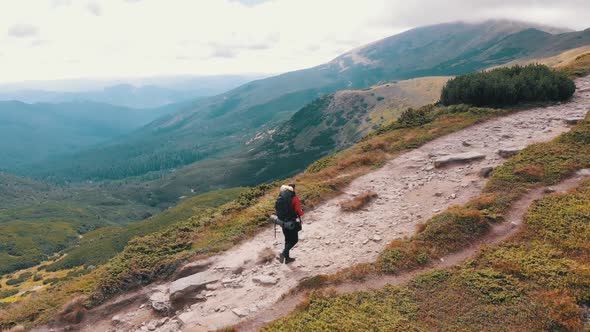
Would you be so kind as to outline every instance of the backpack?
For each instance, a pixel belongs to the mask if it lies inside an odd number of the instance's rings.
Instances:
[[[279,219],[286,222],[294,220],[298,217],[292,206],[292,201],[295,195],[295,193],[289,190],[282,190],[279,195],[275,203],[275,207],[276,213]]]

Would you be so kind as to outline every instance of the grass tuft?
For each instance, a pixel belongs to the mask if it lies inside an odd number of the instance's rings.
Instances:
[[[378,194],[372,191],[368,191],[360,194],[349,200],[340,203],[341,209],[344,211],[351,212],[360,210],[376,198],[378,197]]]

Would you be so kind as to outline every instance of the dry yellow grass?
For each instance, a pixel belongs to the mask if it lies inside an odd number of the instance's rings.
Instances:
[[[345,201],[341,202],[340,205],[342,210],[350,212],[359,210],[365,206],[378,196],[375,192],[371,191],[367,191],[360,194],[352,199]]]
[[[577,48],[571,49],[557,55],[549,57],[543,58],[536,58],[520,60],[516,60],[499,66],[492,67],[491,69],[501,67],[508,67],[516,65],[525,65],[534,63],[543,64],[554,68],[559,69],[572,63],[575,62],[578,57],[582,55],[590,52],[590,45]]]

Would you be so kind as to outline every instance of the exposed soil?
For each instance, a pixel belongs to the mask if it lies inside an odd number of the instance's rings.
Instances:
[[[275,261],[263,264],[257,263],[259,253],[269,246],[278,253],[282,246],[282,235],[279,231],[275,240],[272,227],[260,233],[253,238],[212,259],[210,268],[206,272],[217,281],[195,291],[183,294],[186,300],[173,317],[175,325],[177,320],[183,331],[208,331],[243,322],[243,330],[253,330],[272,320],[290,312],[299,301],[297,296],[278,301],[293,289],[302,279],[319,274],[330,274],[354,264],[375,261],[378,255],[391,240],[413,235],[417,225],[450,206],[463,204],[480,193],[487,180],[478,174],[483,167],[496,167],[506,160],[498,155],[498,149],[511,149],[549,140],[568,130],[566,119],[583,117],[590,107],[590,76],[576,80],[578,90],[571,102],[547,107],[528,110],[485,122],[435,140],[390,161],[380,169],[354,180],[342,195],[328,201],[305,215],[300,241],[291,253],[298,260],[289,266]],[[144,322],[159,319],[147,306],[141,308],[135,303],[121,308],[118,312],[101,313],[101,308],[94,309],[80,327],[81,331],[122,331],[149,330]],[[428,269],[449,267],[473,255],[482,244],[494,244],[510,236],[518,226],[527,207],[544,192],[541,188],[530,193],[515,204],[506,222],[498,226],[481,242],[471,248],[445,258]],[[380,287],[388,283],[402,283],[423,270],[395,277],[374,278],[360,284],[344,284],[336,288],[341,292]],[[338,204],[366,191],[374,191],[379,195],[374,201],[359,211],[343,212]],[[486,158],[439,168],[434,167],[434,161],[442,156],[475,151]],[[165,294],[173,283],[167,282],[141,290],[148,294],[153,291]],[[124,322],[113,327],[110,319],[116,314],[123,317]],[[559,188],[566,189],[575,185],[579,179],[575,178],[561,184]],[[173,331],[171,325],[167,321],[154,331]]]

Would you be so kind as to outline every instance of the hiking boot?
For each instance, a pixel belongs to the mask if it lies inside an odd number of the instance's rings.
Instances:
[[[295,261],[295,258],[285,258],[285,264],[289,264]]]
[[[277,259],[281,264],[284,263],[285,259],[285,255],[284,257],[283,253],[280,253],[278,257],[277,258]]]

